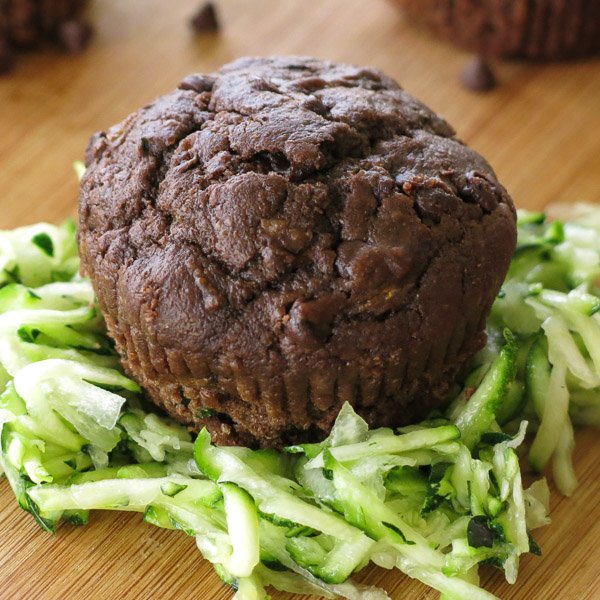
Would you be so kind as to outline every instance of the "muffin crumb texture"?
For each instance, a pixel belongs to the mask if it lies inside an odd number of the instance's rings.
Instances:
[[[92,278],[107,325],[125,366],[156,404],[195,430],[207,425],[217,443],[275,446],[325,437],[343,402],[348,400],[372,426],[395,426],[419,419],[445,399],[462,365],[484,345],[486,317],[507,270],[515,242],[515,214],[511,200],[484,159],[456,139],[449,125],[378,70],[292,57],[241,59],[212,74],[195,74],[184,79],[177,90],[158,99],[90,141],[81,192],[79,241],[83,268]]]

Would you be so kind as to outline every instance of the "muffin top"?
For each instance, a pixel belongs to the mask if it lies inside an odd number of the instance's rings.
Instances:
[[[374,371],[403,352],[429,353],[432,339],[450,336],[454,311],[486,313],[506,271],[514,245],[514,210],[510,199],[485,160],[456,139],[450,126],[380,71],[305,58],[243,58],[210,75],[192,75],[183,80],[177,90],[154,101],[104,133],[95,134],[89,146],[80,202],[80,248],[85,270],[90,274],[114,338],[132,328],[153,348],[183,353],[186,365],[182,376],[166,357],[162,363],[149,355],[143,377],[186,383],[202,372],[204,385],[229,398],[240,394],[235,372],[271,377],[301,369],[336,369],[347,364]],[[122,351],[130,371],[145,360],[123,346]],[[471,355],[485,340],[479,331],[477,340],[463,350]]]

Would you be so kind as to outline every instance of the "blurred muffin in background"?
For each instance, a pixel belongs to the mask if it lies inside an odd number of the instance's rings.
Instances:
[[[48,43],[55,45],[70,53],[76,53],[84,49],[91,37],[91,27],[81,20],[81,13],[88,0],[0,0],[0,73],[9,71],[13,64],[16,54],[22,51],[37,48]]]
[[[488,57],[519,58],[538,60],[555,60],[586,57],[600,53],[600,0],[488,0],[484,2],[480,0],[394,0],[408,16],[425,25],[435,33],[478,54]]]

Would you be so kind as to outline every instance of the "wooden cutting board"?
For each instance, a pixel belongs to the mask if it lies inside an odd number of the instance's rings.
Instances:
[[[183,0],[96,0],[90,16],[98,33],[88,53],[74,58],[53,53],[23,57],[11,75],[0,80],[0,228],[8,228],[41,220],[58,221],[75,212],[78,188],[70,164],[82,156],[89,134],[114,123],[156,95],[170,91],[187,72],[211,70],[241,55],[281,53],[312,55],[380,67],[398,79],[408,90],[448,118],[463,139],[487,157],[519,206],[538,209],[551,202],[600,201],[600,63],[596,61],[548,66],[516,64],[497,65],[502,86],[485,96],[463,91],[456,78],[469,56],[412,29],[392,5],[383,0],[224,0],[219,3],[224,27],[219,34],[193,36],[186,23],[197,4]],[[17,508],[6,481],[0,482],[0,600],[123,600],[227,599],[233,596],[196,552],[193,540],[180,533],[158,530],[142,523],[139,515],[96,514],[87,528],[62,527],[55,536],[42,533],[27,514]],[[511,587],[492,571],[483,572],[485,586],[505,600],[600,600],[600,437],[595,430],[578,431],[575,462],[581,484],[573,500],[553,494],[553,524],[535,534],[544,551],[543,558],[527,557],[523,562],[520,581]],[[359,579],[386,587],[393,599],[434,599],[438,595],[397,574],[370,568]]]

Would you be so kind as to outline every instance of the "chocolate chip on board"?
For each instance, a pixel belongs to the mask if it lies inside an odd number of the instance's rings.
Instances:
[[[194,31],[199,32],[211,32],[218,31],[220,27],[216,9],[212,2],[205,2],[199,9],[190,20],[190,23]]]
[[[76,20],[68,20],[61,24],[58,33],[58,38],[63,49],[69,53],[73,54],[77,54],[81,52],[86,48],[90,41],[93,33],[90,24]]]
[[[497,86],[497,80],[495,75],[489,64],[481,57],[478,56],[470,61],[463,69],[460,76],[461,83],[467,90],[478,92],[484,92],[492,90]]]

